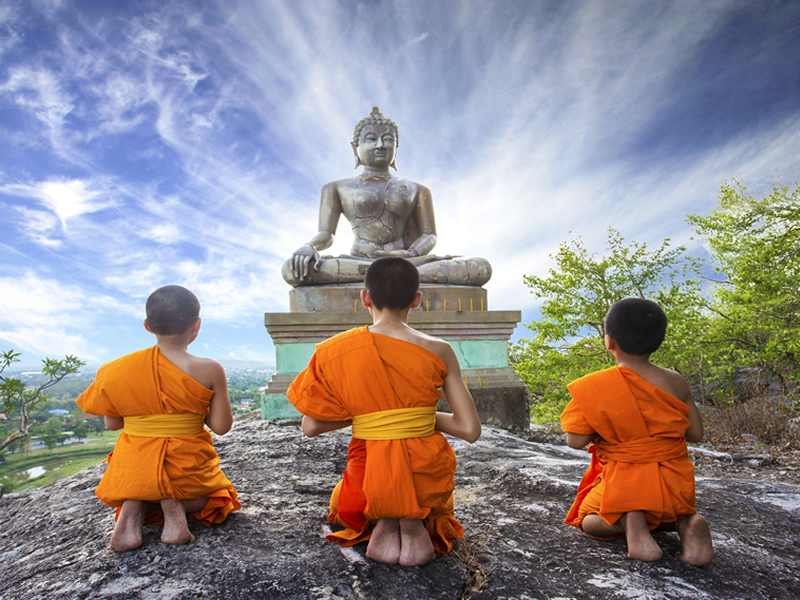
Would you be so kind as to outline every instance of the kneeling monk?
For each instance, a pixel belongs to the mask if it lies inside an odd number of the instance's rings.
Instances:
[[[453,496],[456,457],[441,431],[473,443],[480,436],[481,426],[471,395],[463,382],[456,354],[448,343],[408,327],[407,314],[421,303],[418,271],[413,264],[403,258],[389,257],[375,260],[367,270],[361,300],[373,317],[373,325],[344,332],[318,345],[307,369],[295,379],[287,395],[303,417],[302,429],[309,437],[352,425],[354,434],[349,446],[346,472],[331,496],[329,521],[345,528],[327,537],[346,546],[369,540],[366,556],[379,562],[409,566],[427,564],[435,555],[451,551],[453,539],[464,537],[462,527],[454,517]],[[435,412],[442,389],[453,414]]]
[[[219,459],[204,424],[221,436],[233,425],[224,369],[217,361],[190,355],[186,348],[197,336],[201,324],[198,299],[187,289],[177,286],[166,286],[155,291],[147,300],[145,327],[156,336],[157,346],[125,356],[101,367],[93,384],[76,401],[86,413],[104,416],[105,425],[112,430],[124,429],[107,459],[108,467],[95,493],[106,505],[117,508],[115,528],[111,538],[111,548],[119,553],[142,545],[142,525],[164,523],[162,541],[171,544],[193,542],[195,538],[189,531],[187,521],[200,521],[207,525],[224,521],[228,513],[240,508],[236,490],[218,467]]]
[[[713,548],[708,522],[695,510],[695,486],[693,465],[689,458],[686,441],[698,442],[703,436],[702,421],[686,380],[679,373],[653,365],[649,359],[662,343],[667,327],[666,315],[656,303],[640,298],[629,298],[611,305],[605,320],[605,347],[615,357],[617,366],[582,377],[568,385],[572,399],[561,416],[562,429],[567,432],[567,444],[580,449],[590,442],[591,463],[580,484],[577,497],[564,521],[599,539],[627,538],[629,558],[654,562],[662,557],[662,550],[649,532],[655,530],[678,531],[682,547],[676,558],[691,565],[702,566],[713,560]]]

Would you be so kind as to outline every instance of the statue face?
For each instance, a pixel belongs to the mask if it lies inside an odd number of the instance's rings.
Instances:
[[[384,169],[389,167],[393,163],[396,152],[396,136],[393,128],[388,125],[366,125],[360,135],[357,150],[358,155],[361,161],[365,166]]]

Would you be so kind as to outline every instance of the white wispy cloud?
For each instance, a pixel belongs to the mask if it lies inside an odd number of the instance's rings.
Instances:
[[[37,66],[13,68],[7,80],[0,85],[0,94],[5,94],[11,97],[17,106],[31,112],[44,128],[44,134],[54,152],[64,159],[72,163],[83,164],[85,159],[83,155],[71,142],[65,128],[65,121],[68,114],[73,110],[74,104],[69,94],[63,90],[59,77],[49,69]]]
[[[108,197],[106,190],[102,189],[95,183],[77,179],[55,179],[29,184],[12,184],[0,185],[0,193],[38,200],[57,216],[62,226],[66,231],[68,219],[99,211],[114,204]]]
[[[146,237],[147,237],[160,244],[172,245],[183,239],[180,229],[175,223],[163,223],[154,225],[142,233]]]
[[[58,239],[61,233],[59,225],[59,221],[55,215],[50,212],[39,210],[33,210],[23,207],[11,207],[9,212],[14,213],[18,216],[20,223],[20,230],[23,236],[44,247],[53,249],[58,248],[63,245],[62,239]]]
[[[90,341],[86,335],[100,313],[112,313],[126,312],[123,304],[112,298],[93,293],[88,294],[78,286],[65,284],[51,277],[43,277],[30,270],[17,276],[0,278],[0,339],[10,344],[16,349],[47,356],[74,354],[89,359],[103,357],[104,349],[96,345],[96,341]]]
[[[10,3],[0,5],[0,57],[7,53],[19,43],[21,39],[19,34],[14,28],[14,22],[18,16],[14,6]]]

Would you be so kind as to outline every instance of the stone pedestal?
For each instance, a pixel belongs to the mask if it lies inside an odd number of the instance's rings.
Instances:
[[[489,311],[485,289],[466,286],[442,286],[422,285],[424,298],[420,307],[409,314],[409,325],[423,332],[447,340],[456,352],[467,386],[473,394],[481,421],[486,424],[512,430],[527,430],[529,426],[529,399],[527,387],[508,364],[507,343],[521,317],[520,311]],[[276,348],[276,371],[262,397],[262,418],[270,420],[300,416],[286,397],[286,391],[298,373],[305,369],[313,353],[316,344],[336,334],[352,328],[372,324],[369,312],[360,304],[359,295],[362,285],[299,287],[290,292],[290,313],[266,313],[264,322]],[[449,410],[442,398],[439,410]]]

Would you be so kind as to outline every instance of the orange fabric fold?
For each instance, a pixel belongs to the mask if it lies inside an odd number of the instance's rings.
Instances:
[[[331,496],[329,520],[345,529],[332,533],[327,539],[348,546],[370,539],[373,521],[381,518],[421,519],[430,535],[437,554],[449,552],[454,539],[463,537],[463,529],[454,516],[452,495],[454,487],[455,455],[444,437],[436,430],[432,435],[402,439],[380,440],[352,439],[349,446],[347,468]],[[364,327],[340,334],[318,345],[307,369],[298,376],[290,387],[287,395],[298,411],[315,419],[326,421],[341,421],[379,411],[436,406],[447,370],[438,356],[412,343],[373,333]]]
[[[128,499],[156,502],[166,498],[181,500],[209,497],[209,502],[201,512],[188,514],[189,521],[200,521],[207,525],[224,521],[227,514],[240,508],[236,490],[218,466],[219,458],[214,448],[211,435],[203,429],[199,434],[186,437],[144,437],[122,432],[107,459],[108,467],[95,493],[107,506],[119,508]],[[213,393],[170,362],[160,353],[157,346],[127,355],[99,368],[95,381],[76,401],[81,409],[90,414],[123,417],[158,415],[195,414],[204,419]],[[148,515],[146,522],[151,524],[163,521],[163,515],[158,511]]]
[[[613,367],[606,370],[588,375],[568,385],[572,399],[561,416],[562,430],[582,434],[596,433],[599,437],[588,449],[592,459],[580,483],[577,495],[564,522],[580,528],[585,515],[596,513],[612,525],[625,513],[639,510],[644,511],[650,529],[695,513],[694,468],[689,459],[684,435],[689,425],[687,404],[646,381],[634,371],[625,367]]]

